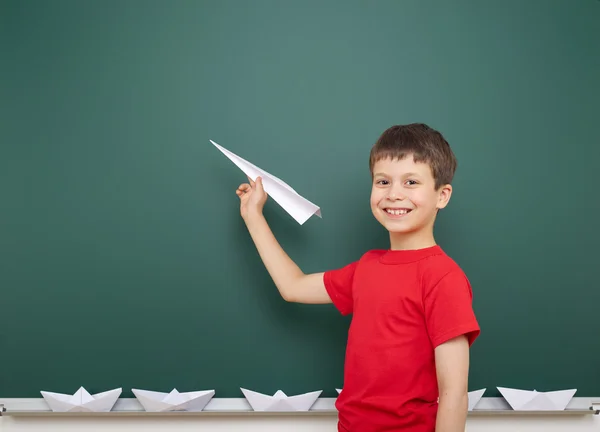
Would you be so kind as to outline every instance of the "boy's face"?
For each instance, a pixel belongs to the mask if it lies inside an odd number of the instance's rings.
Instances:
[[[376,219],[391,233],[425,235],[432,235],[435,218],[438,209],[444,208],[448,203],[452,189],[450,185],[443,185],[436,191],[435,182],[430,166],[425,163],[415,163],[412,154],[400,160],[388,158],[376,162],[373,168],[373,182],[370,202],[372,211]]]

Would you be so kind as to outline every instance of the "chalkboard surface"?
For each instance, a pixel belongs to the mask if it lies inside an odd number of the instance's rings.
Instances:
[[[598,207],[594,175],[600,155],[598,135],[600,3],[596,1],[301,1],[161,1],[157,0],[57,1],[0,1],[0,119],[0,397],[40,397],[39,390],[73,393],[80,385],[93,392],[122,386],[126,398],[133,387],[158,391],[216,389],[216,397],[242,397],[239,386],[271,394],[279,388],[290,394],[321,389],[332,398],[341,385],[348,320],[331,305],[300,305],[283,302],[265,269],[239,215],[239,202],[233,191],[246,176],[210,143],[210,139],[286,181],[298,192],[321,207],[323,219],[313,217],[301,226],[270,199],[264,211],[279,242],[306,273],[342,266],[372,248],[388,248],[386,233],[369,212],[368,151],[381,132],[393,124],[424,122],[443,132],[460,160],[451,202],[437,220],[436,241],[463,267],[474,287],[474,305],[483,333],[473,347],[469,389],[488,388],[488,397],[500,386],[541,389],[578,388],[577,396],[600,396],[600,346],[593,333],[598,317]]]

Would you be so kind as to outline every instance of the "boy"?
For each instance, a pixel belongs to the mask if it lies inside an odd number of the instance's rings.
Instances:
[[[370,202],[373,215],[389,232],[390,249],[369,251],[358,260],[342,268],[314,274],[304,274],[279,245],[261,212],[267,198],[260,178],[241,185],[236,192],[240,199],[240,211],[261,258],[283,298],[289,302],[312,303],[333,303],[342,315],[353,313],[347,341],[343,389],[336,402],[339,414],[338,431],[351,432],[409,431],[414,432],[464,432],[468,405],[467,392],[470,347],[480,330],[472,308],[472,294],[469,281],[456,263],[434,242],[433,228],[437,213],[448,204],[452,190],[451,183],[456,167],[456,158],[441,133],[423,124],[392,126],[384,132],[371,149],[370,160],[372,187]]]

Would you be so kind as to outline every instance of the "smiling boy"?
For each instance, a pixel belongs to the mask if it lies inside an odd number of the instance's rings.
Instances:
[[[481,332],[472,308],[471,286],[464,272],[435,242],[433,230],[437,212],[448,204],[452,191],[451,183],[456,167],[456,159],[446,140],[439,132],[424,124],[396,125],[384,131],[370,151],[370,165],[372,184],[370,204],[373,215],[389,232],[390,249],[368,251],[359,259],[341,268],[319,273],[305,274],[283,250],[272,233],[262,213],[267,197],[260,178],[240,185],[236,192],[240,199],[240,211],[261,258],[285,301],[311,304],[332,302],[343,315],[352,314],[346,350],[343,389],[335,404],[339,412],[338,431],[357,432],[409,431],[414,432],[464,432],[468,402],[467,396],[470,346]]]

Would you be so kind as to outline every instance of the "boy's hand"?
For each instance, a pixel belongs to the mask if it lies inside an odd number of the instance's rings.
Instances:
[[[261,177],[257,177],[256,181],[252,181],[248,176],[249,183],[244,183],[240,185],[236,191],[236,193],[240,199],[240,212],[243,219],[247,221],[249,216],[250,217],[261,214],[263,208],[268,196],[263,187]]]
[[[262,179],[258,176],[254,182],[248,177],[249,183],[242,183],[235,192],[240,199],[240,211],[261,258],[280,293],[286,301],[302,303],[332,303],[324,284],[324,277],[323,273],[304,274],[301,270],[290,258],[281,247],[271,231],[267,222],[262,215],[262,210],[268,197],[263,188]]]

